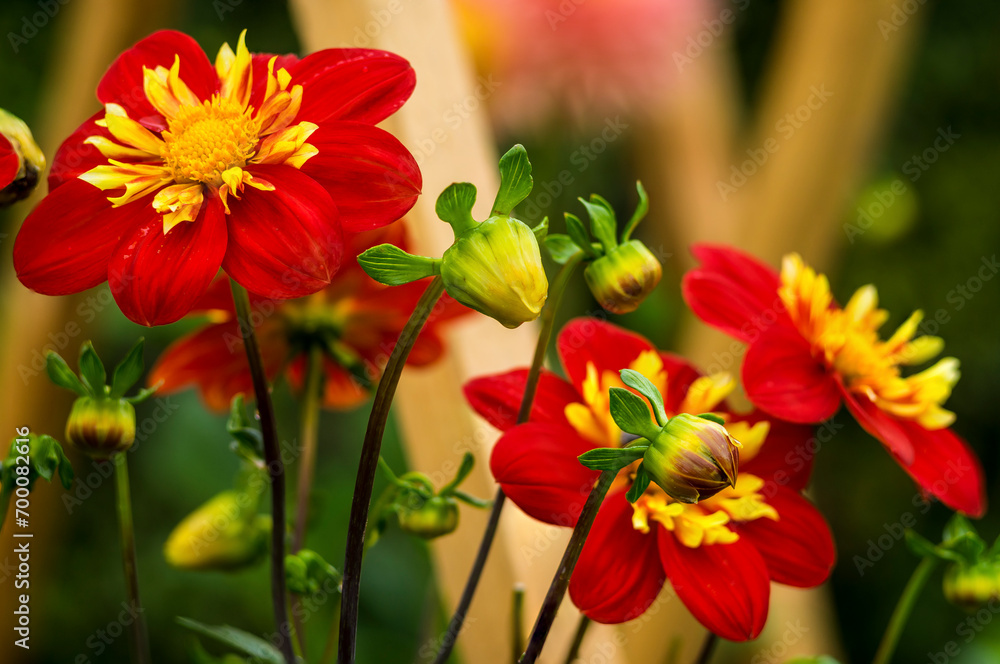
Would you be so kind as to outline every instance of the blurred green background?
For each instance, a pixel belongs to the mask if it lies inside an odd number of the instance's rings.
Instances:
[[[851,224],[899,180],[907,192],[868,233],[843,238],[837,267],[831,271],[835,294],[844,301],[860,285],[876,283],[883,305],[893,313],[886,329],[902,322],[913,309],[923,309],[931,320],[940,310],[947,353],[962,361],[962,378],[947,405],[959,415],[956,430],[972,443],[986,468],[990,496],[996,499],[1000,392],[1000,278],[970,284],[983,262],[1000,252],[1000,94],[1000,5],[982,0],[929,3],[922,36],[866,193],[843,216]],[[230,484],[237,467],[221,417],[206,414],[193,392],[170,397],[180,408],[131,454],[141,574],[156,661],[185,661],[192,639],[172,622],[176,615],[267,633],[271,620],[265,567],[234,574],[177,572],[166,565],[160,551],[169,531],[184,515]],[[913,514],[923,535],[937,538],[949,512],[936,505],[923,514],[912,483],[871,438],[841,414],[847,428],[819,452],[812,495],[832,525],[840,559],[831,581],[838,625],[849,661],[870,660],[893,606],[917,561],[898,540],[860,574],[857,562],[907,514]],[[66,517],[43,578],[33,588],[35,629],[30,661],[41,664],[126,661],[127,639],[117,639],[99,655],[93,630],[115,620],[124,596],[115,530],[112,487],[105,481]],[[372,553],[364,576],[360,651],[368,662],[412,662],[442,621],[426,546],[392,530]],[[349,504],[366,412],[324,413],[315,516],[309,545],[340,565]],[[169,26],[192,34],[212,56],[222,41],[235,42],[240,28],[248,27],[253,50],[296,53],[298,44],[284,3],[242,0],[221,21],[213,3],[185,1]],[[1000,662],[1000,625],[981,624],[982,632],[968,644],[959,628],[968,617],[942,600],[938,574],[924,592],[894,661],[925,662],[952,640],[962,649],[955,663]],[[560,220],[563,211],[582,212],[574,197],[599,192],[624,214],[634,206],[635,155],[644,148],[643,137],[631,132],[612,145],[541,213]],[[45,28],[16,52],[0,45],[0,105],[30,122],[39,115],[39,92],[59,30]],[[733,33],[747,105],[755,99],[782,3],[756,0],[739,14]],[[675,261],[667,263],[666,277],[648,305],[618,322],[642,332],[663,348],[671,348],[684,310]],[[137,327],[108,305],[92,327],[96,347],[108,363],[121,356],[140,333],[147,338],[147,364],[193,321],[150,330]],[[526,144],[537,176],[548,180],[567,166],[568,154],[589,136],[556,119],[537,131],[503,136],[501,149],[518,140]],[[0,7],[2,34],[20,30],[22,17],[39,10],[32,0],[6,0]],[[930,168],[914,170],[912,159],[931,145],[942,127],[958,136]],[[281,386],[276,397],[283,438],[294,441],[296,404]],[[313,643],[321,643],[333,611],[329,605],[308,625]],[[394,431],[386,441],[387,459],[399,471],[406,465]],[[992,511],[978,526],[988,542],[1000,533],[1000,518]],[[580,291],[563,306],[566,315],[591,308],[590,296]],[[746,661],[754,651],[726,646],[716,660]],[[73,456],[77,474],[83,481],[96,470],[88,460]],[[8,258],[14,231],[9,210],[1,228]],[[140,423],[157,406],[152,401],[139,407]],[[976,290],[970,298],[955,295],[961,286]],[[20,285],[4,283],[5,292]]]

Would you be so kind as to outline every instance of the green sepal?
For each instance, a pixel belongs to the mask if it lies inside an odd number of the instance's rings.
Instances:
[[[609,203],[599,195],[593,193],[589,202],[582,198],[578,199],[585,207],[591,220],[591,230],[593,235],[602,245],[606,254],[619,245],[616,239],[616,220],[614,212]]]
[[[531,175],[531,165],[523,145],[516,144],[500,158],[499,167],[501,184],[492,208],[492,215],[510,215],[511,211],[530,194],[533,187],[533,181]]]
[[[590,258],[596,258],[600,255],[594,249],[591,243],[590,238],[581,220],[571,213],[564,213],[564,216],[569,236],[575,244],[587,254]]]
[[[114,398],[120,398],[141,378],[144,368],[143,352],[144,348],[144,339],[140,337],[123,359],[115,366],[113,373],[110,396]]]
[[[471,213],[477,197],[477,189],[473,184],[466,182],[450,184],[438,197],[435,204],[435,211],[438,217],[452,226],[456,237],[477,224]]]
[[[635,503],[644,493],[648,487],[651,480],[643,465],[640,464],[637,471],[632,485],[626,495],[626,499],[631,503]]]
[[[622,244],[629,241],[633,232],[637,226],[648,213],[649,207],[649,201],[648,196],[641,182],[637,180],[636,184],[639,200],[637,207],[624,229],[622,235]]]
[[[963,515],[955,513],[945,526],[941,543],[938,549],[953,552],[971,564],[977,562],[986,551],[987,546],[969,520]]]
[[[99,396],[99,393],[92,393],[72,370],[61,356],[51,350],[46,353],[46,372],[53,383],[58,386],[74,392],[80,396]]]
[[[466,451],[463,457],[458,470],[454,479],[442,487],[439,494],[443,496],[453,494],[461,483],[468,477],[474,467],[475,459],[471,452]]]
[[[89,388],[92,394],[97,395],[107,395],[106,386],[107,375],[103,363],[98,356],[90,340],[82,343],[79,359],[79,365],[80,377],[85,385]]]
[[[29,434],[27,443],[28,447],[29,468],[27,490],[32,491],[38,478],[51,482],[54,476],[58,474],[60,482],[65,489],[70,489],[74,478],[74,471],[59,442],[50,436]],[[14,487],[16,483],[16,469],[18,465],[17,458],[25,455],[18,453],[17,447],[23,447],[24,443],[18,443],[14,440],[5,459],[0,461],[0,483],[5,487]]]
[[[578,457],[582,465],[593,470],[606,471],[618,471],[644,456],[647,446],[638,446],[626,448],[599,448],[586,452]]]
[[[281,652],[269,642],[253,634],[227,625],[217,626],[210,626],[185,617],[177,617],[176,622],[181,626],[197,634],[217,641],[253,658],[263,664],[286,664]]]
[[[257,465],[263,464],[263,440],[261,432],[254,426],[246,415],[243,394],[238,394],[231,400],[230,416],[227,422],[226,429],[235,442],[235,450],[238,455]]]
[[[938,553],[936,545],[919,534],[912,530],[908,529],[904,533],[907,546],[909,550],[920,558],[933,557],[938,557]]]
[[[142,389],[137,393],[129,397],[124,397],[124,401],[134,404],[143,402],[155,393],[162,383],[162,381],[156,385]]]
[[[720,425],[725,426],[725,420],[721,417],[713,413],[703,413],[696,416],[698,417],[715,423]]]
[[[545,216],[538,224],[531,229],[536,240],[540,246],[543,244],[548,234],[550,224],[547,216]]]
[[[454,490],[449,495],[471,506],[482,509],[491,507],[494,504],[492,500],[478,498],[459,490]]]
[[[556,263],[560,265],[566,264],[572,257],[581,251],[580,247],[567,234],[549,234],[544,241],[544,245],[551,259]]]
[[[631,369],[624,369],[619,372],[622,380],[625,385],[634,389],[647,398],[652,405],[657,422],[661,427],[666,425],[668,418],[665,408],[663,398],[659,391],[643,374]]]
[[[627,389],[612,387],[609,392],[610,413],[615,422],[622,431],[652,440],[659,432],[660,428],[651,421],[649,409],[646,403],[643,399]]]
[[[321,555],[310,549],[302,549],[298,553],[286,555],[285,560],[285,572],[287,585],[289,592],[301,595],[310,595],[318,592],[328,581],[332,581],[337,588],[341,584],[342,576],[336,568],[323,559]]]
[[[397,286],[405,284],[438,274],[440,259],[436,259],[410,254],[392,244],[381,244],[364,251],[357,259],[359,265],[369,277],[382,284],[392,286]]]

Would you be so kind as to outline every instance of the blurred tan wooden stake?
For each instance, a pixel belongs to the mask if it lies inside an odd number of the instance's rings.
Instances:
[[[414,65],[418,80],[415,96],[386,124],[419,160],[424,179],[423,195],[408,220],[416,251],[439,255],[452,242],[452,230],[434,215],[435,196],[452,181],[472,181],[479,189],[478,217],[488,214],[497,183],[497,156],[483,105],[490,87],[475,79],[468,54],[459,40],[448,3],[443,0],[356,0],[352,2],[329,0],[292,0],[293,15],[306,53],[328,47],[360,46],[382,48],[401,54]],[[454,473],[465,449],[475,452],[478,465],[466,488],[479,496],[491,496],[495,489],[488,470],[488,455],[497,434],[470,414],[459,389],[470,377],[530,364],[537,331],[534,325],[525,325],[513,332],[477,315],[475,320],[454,326],[447,356],[432,369],[406,372],[400,387],[397,410],[411,465],[439,481]],[[527,588],[525,614],[533,617],[557,565],[569,533],[531,521],[512,506],[505,511],[497,540],[457,649],[467,664],[489,664],[507,659],[510,648],[510,607],[514,581],[524,582]],[[449,614],[462,590],[486,521],[486,514],[463,508],[461,529],[432,547],[436,568]],[[543,661],[554,662],[564,657],[578,615],[567,601],[552,632]],[[429,645],[436,646],[439,633]]]
[[[99,108],[95,93],[99,78],[119,52],[160,23],[174,1],[164,0],[139,4],[123,0],[79,0],[62,7],[51,23],[39,30],[56,30],[56,51],[50,59],[37,118],[26,118],[50,163],[57,147],[76,127]],[[75,297],[54,298],[33,294],[18,283],[10,260],[14,234],[4,243],[2,277],[3,296],[0,335],[0,344],[4,349],[0,371],[0,394],[5,395],[0,409],[0,446],[5,454],[16,427],[29,426],[34,433],[49,433],[60,439],[70,402],[69,395],[51,384],[43,372],[24,380],[21,370],[32,365],[35,352],[41,353],[44,346],[52,342],[48,334],[61,335],[73,321],[78,331],[60,351],[74,367],[75,356],[81,342],[88,337],[83,321],[73,317]],[[60,498],[62,487],[55,489],[41,480],[31,498],[31,528],[35,535],[32,559],[33,592],[31,610],[37,615],[46,611],[43,596],[56,591],[44,581],[54,577],[46,568],[46,552],[55,552],[59,545],[56,539],[67,514]],[[0,661],[11,664],[30,661],[23,649],[13,646],[12,639],[4,639],[0,647]],[[48,190],[43,183],[30,200],[18,204],[17,212],[24,216]],[[29,42],[16,57],[43,57],[38,45]],[[11,615],[5,612],[0,627],[5,634],[13,634]],[[14,550],[9,527],[0,542],[3,551]],[[33,641],[58,638],[56,634],[42,634],[36,626],[32,633]],[[5,597],[15,592],[14,583],[3,583],[0,594]],[[78,472],[85,471],[79,456],[72,455]],[[117,544],[111,541],[109,555],[117,556]],[[4,599],[0,605],[13,606],[13,600]]]
[[[718,89],[732,85],[729,44],[722,40],[693,63],[675,98],[668,103],[655,130],[657,163],[647,164],[647,181],[666,197],[681,270],[691,265],[686,244],[694,239],[738,245],[775,266],[782,254],[795,250],[821,269],[829,268],[842,244],[844,215],[869,169],[871,157],[887,127],[925,10],[897,25],[893,22],[894,0],[845,0],[841,2],[803,0],[787,2],[758,107],[748,113],[755,121],[744,139],[726,146],[717,137],[733,135],[729,110],[712,106],[730,104],[738,97],[735,90]],[[825,589],[804,591],[774,585],[769,632],[753,647],[761,650],[785,636],[786,622],[800,620],[809,630],[787,653],[838,652],[833,618]],[[689,318],[682,336],[681,351],[703,366],[719,363],[732,341]],[[746,150],[759,151],[770,138],[779,146],[724,202],[717,183],[729,183],[733,168],[750,158]],[[628,653],[636,661],[658,658],[665,649],[671,635],[658,630],[644,630],[642,641],[634,639]],[[777,123],[812,100],[810,118],[789,130]],[[882,32],[879,22],[899,29]],[[738,371],[738,357],[728,369]]]

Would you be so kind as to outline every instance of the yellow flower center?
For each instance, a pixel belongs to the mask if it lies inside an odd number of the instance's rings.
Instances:
[[[183,106],[179,108],[176,116],[168,120],[168,128],[162,135],[164,143],[161,153],[165,165],[172,173],[174,182],[200,182],[218,187],[223,184],[223,173],[232,167],[243,168],[254,154],[257,146],[259,126],[253,115],[253,107],[244,108],[236,102],[213,95],[212,99],[195,106]]]
[[[880,408],[896,417],[914,420],[927,429],[945,428],[954,421],[954,414],[941,407],[959,378],[958,359],[945,357],[926,370],[906,377],[902,376],[900,367],[921,364],[938,355],[943,348],[943,340],[932,335],[914,338],[923,315],[920,311],[914,312],[887,341],[880,340],[877,331],[888,317],[888,312],[878,308],[877,290],[871,285],[860,288],[843,309],[834,304],[827,278],[805,265],[797,254],[790,254],[783,261],[779,294],[799,332],[812,344],[814,355],[840,376],[849,390],[868,399]]]

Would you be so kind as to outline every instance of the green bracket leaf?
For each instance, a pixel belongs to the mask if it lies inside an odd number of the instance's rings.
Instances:
[[[107,394],[105,390],[107,377],[105,368],[93,347],[92,342],[88,340],[81,347],[79,362],[79,366],[80,376],[83,382],[91,391],[94,395],[102,395]]]
[[[581,251],[580,247],[571,239],[569,235],[561,234],[549,234],[544,240],[544,245],[551,259],[556,263],[560,265],[566,264],[572,257]]]
[[[609,392],[610,412],[615,422],[622,431],[647,438],[651,440],[659,433],[660,428],[651,421],[649,409],[644,400],[629,390],[622,388],[612,387]]]
[[[358,263],[368,276],[380,283],[391,286],[403,285],[417,280],[436,275],[439,270],[439,260],[410,254],[392,244],[382,244],[367,250],[358,256]]]
[[[442,487],[439,494],[443,496],[450,495],[454,493],[459,485],[465,480],[474,467],[475,459],[471,452],[466,451],[463,457],[459,468],[454,479]]]
[[[231,647],[244,654],[257,659],[263,664],[286,664],[280,651],[264,639],[245,631],[227,625],[219,626],[210,626],[194,620],[177,616],[176,620],[179,625],[195,633],[215,640]]]
[[[56,385],[72,391],[81,396],[99,396],[99,394],[92,394],[71,369],[63,358],[53,351],[46,352],[46,371],[51,381]]]
[[[141,378],[144,368],[143,352],[144,348],[144,339],[140,337],[127,354],[114,368],[110,395],[114,398],[120,398]]]
[[[533,234],[540,246],[544,242],[548,234],[549,228],[549,220],[546,215],[536,226],[531,229]]]
[[[600,255],[594,249],[591,243],[590,238],[581,220],[571,213],[564,213],[568,233],[573,242],[591,258],[596,258]]]
[[[592,194],[590,201],[579,199],[586,209],[591,220],[591,229],[594,236],[603,247],[606,254],[619,245],[616,239],[616,220],[614,212],[609,203],[597,194]]]
[[[643,494],[649,486],[651,480],[643,465],[640,464],[637,471],[632,485],[626,495],[626,499],[631,503],[635,503]]]
[[[622,243],[628,242],[633,232],[637,226],[647,214],[649,209],[649,203],[648,196],[641,182],[637,180],[636,185],[639,198],[638,206],[624,229],[622,236]]]
[[[581,464],[590,469],[603,471],[607,470],[617,471],[642,458],[648,446],[636,446],[627,448],[600,448],[588,451],[578,457]]]
[[[713,413],[703,413],[698,415],[699,418],[714,422],[715,423],[720,425],[725,426],[725,420],[721,417]]]
[[[501,184],[493,205],[492,215],[510,215],[511,211],[531,193],[533,182],[531,175],[531,165],[525,149],[522,145],[517,144],[501,157],[499,165]]]
[[[657,422],[661,427],[666,425],[668,418],[665,408],[663,398],[659,391],[643,374],[631,369],[625,369],[620,372],[622,380],[625,385],[634,389],[647,398],[652,405]]]
[[[477,224],[471,213],[477,198],[477,190],[473,184],[466,182],[450,184],[437,198],[435,206],[435,211],[439,218],[448,223],[453,227],[456,237]]]

